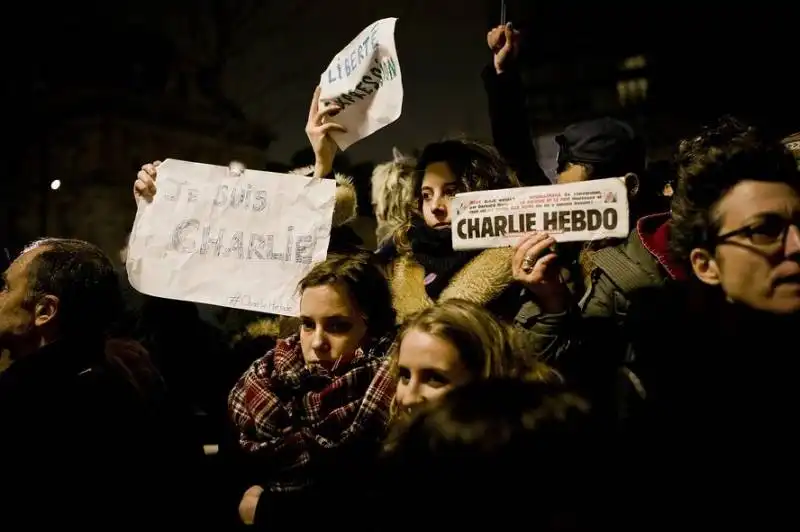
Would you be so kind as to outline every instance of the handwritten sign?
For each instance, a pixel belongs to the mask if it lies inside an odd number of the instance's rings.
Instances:
[[[377,21],[365,29],[341,51],[336,55],[321,77],[320,101],[324,103],[333,102],[343,109],[335,117],[336,122],[345,127],[348,132],[333,132],[332,136],[341,150],[346,150],[349,146],[397,120],[401,116],[403,100],[403,86],[394,35],[397,18],[388,18]]]
[[[131,285],[140,292],[154,296],[284,315],[296,315],[299,307],[296,285],[314,264],[327,258],[336,182],[253,170],[234,172],[226,167],[169,159],[159,165],[157,180],[158,191],[152,203],[140,201],[130,239],[126,266]]]
[[[546,231],[559,242],[582,241],[627,236],[629,229],[627,191],[623,178],[612,178],[558,185],[529,187],[462,193],[455,196],[450,207],[454,214],[452,235],[453,249],[464,250],[512,246],[525,234],[534,231]]]

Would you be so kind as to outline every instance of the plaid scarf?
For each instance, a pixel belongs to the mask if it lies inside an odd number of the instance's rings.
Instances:
[[[395,383],[390,374],[387,354],[393,339],[387,336],[376,341],[366,350],[359,349],[349,363],[328,370],[316,364],[308,365],[304,361],[298,334],[279,341],[275,348],[252,365],[239,380],[229,395],[229,412],[239,432],[239,445],[247,453],[269,465],[272,475],[263,487],[272,491],[293,491],[314,483],[312,468],[322,462],[329,462],[337,450],[366,439],[382,439],[388,423],[390,403],[395,391]]]

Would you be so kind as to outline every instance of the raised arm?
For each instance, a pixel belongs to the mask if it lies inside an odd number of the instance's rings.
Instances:
[[[484,86],[487,96],[493,141],[497,149],[515,171],[524,185],[550,185],[550,181],[539,165],[530,130],[523,84],[515,60],[518,49],[519,32],[509,24],[491,29],[487,35],[487,43],[493,54],[493,62],[485,68],[482,74]]]

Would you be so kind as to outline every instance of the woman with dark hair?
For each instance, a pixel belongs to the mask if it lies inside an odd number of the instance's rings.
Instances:
[[[512,283],[511,262],[512,249],[505,248],[471,251],[456,251],[452,246],[450,203],[455,194],[462,192],[508,188],[519,186],[519,182],[494,148],[469,140],[448,140],[427,145],[420,155],[413,175],[413,197],[408,209],[411,214],[407,222],[395,230],[391,243],[380,252],[386,262],[392,290],[394,304],[400,320],[437,302],[452,299],[464,299],[480,305],[490,305],[491,310],[501,317],[513,318],[521,305],[519,298],[521,290],[508,290]]]
[[[365,485],[360,479],[376,455],[387,426],[394,384],[384,361],[394,339],[395,321],[388,285],[372,254],[333,256],[315,266],[300,283],[300,328],[298,333],[278,341],[276,347],[252,364],[229,394],[229,413],[236,432],[235,454],[241,459],[236,471],[241,474],[239,516],[244,523],[265,527],[295,524],[302,514],[306,525],[316,516],[326,522],[333,510]],[[313,515],[303,514],[310,507]]]

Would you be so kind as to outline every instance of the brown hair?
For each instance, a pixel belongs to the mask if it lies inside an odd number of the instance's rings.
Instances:
[[[309,288],[334,285],[340,283],[346,287],[354,303],[358,308],[367,325],[369,334],[375,338],[383,337],[394,330],[396,317],[392,304],[391,292],[386,277],[375,261],[372,253],[362,252],[348,255],[329,255],[327,259],[315,265],[311,270],[298,284],[298,289],[301,293]]]
[[[720,223],[717,205],[739,183],[746,180],[784,183],[800,191],[800,175],[796,162],[785,146],[780,142],[764,136],[760,131],[726,115],[713,125],[705,127],[700,135],[680,143],[676,161],[678,178],[677,187],[672,199],[672,218],[670,234],[672,253],[681,263],[688,263],[691,251],[696,248],[709,249],[714,247]]]
[[[412,186],[413,194],[412,203],[408,206],[409,218],[394,231],[393,238],[395,245],[399,251],[409,252],[410,248],[408,233],[414,217],[420,215],[421,187],[426,168],[430,165],[439,162],[446,163],[459,182],[459,192],[490,190],[519,187],[520,183],[517,177],[495,148],[477,141],[464,139],[452,139],[427,145],[418,159],[413,174]]]

